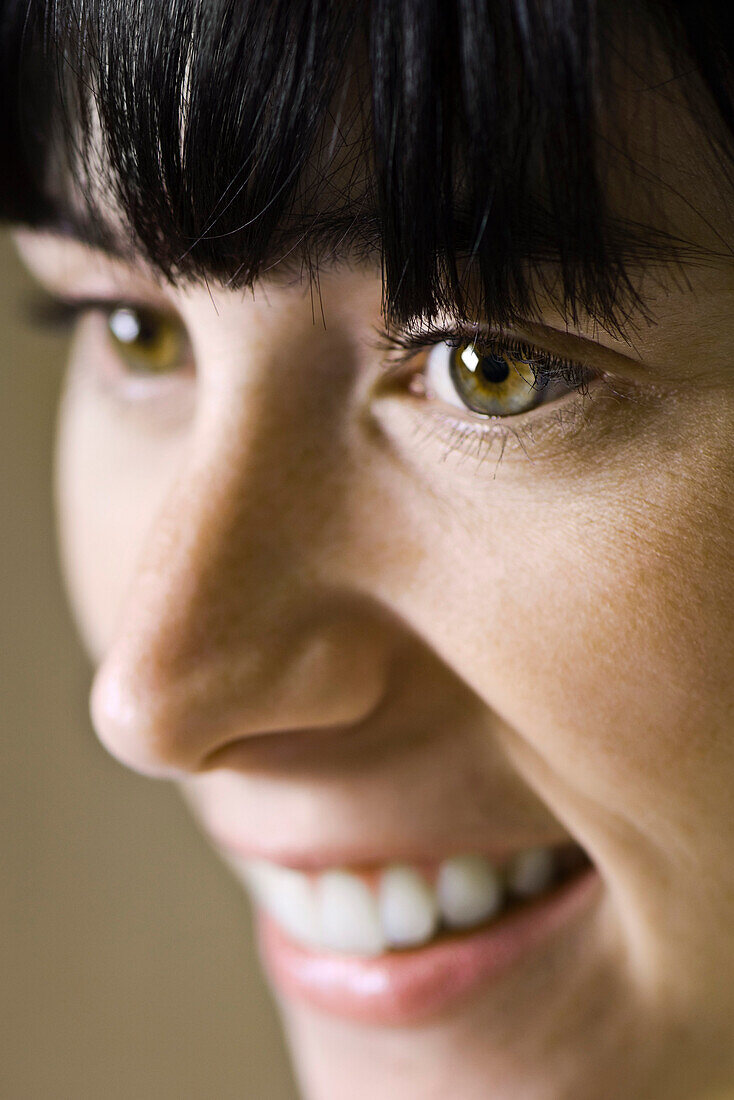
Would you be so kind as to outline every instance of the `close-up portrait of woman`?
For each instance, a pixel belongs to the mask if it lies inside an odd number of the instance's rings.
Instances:
[[[727,0],[1,0],[0,5],[0,212],[34,295],[33,324],[70,333],[57,424],[53,481],[61,568],[79,636],[91,662],[90,721],[112,758],[110,791],[127,780],[117,761],[147,778],[146,798],[175,787],[232,886],[251,900],[256,948],[269,992],[240,1026],[256,1044],[260,1015],[277,1014],[299,1096],[313,1100],[715,1100],[734,1097],[734,14]],[[272,1100],[266,1076],[219,1088],[212,1063],[210,1084],[150,1092],[166,1100]],[[144,924],[164,942],[172,920],[149,897]],[[147,843],[117,835],[144,884]],[[179,999],[202,1020],[217,1008],[193,989]],[[217,903],[210,900],[200,940],[218,943]],[[170,994],[147,1041],[180,1006]],[[45,828],[64,836],[50,797]],[[260,981],[231,963],[233,984]],[[77,801],[96,798],[87,778]]]

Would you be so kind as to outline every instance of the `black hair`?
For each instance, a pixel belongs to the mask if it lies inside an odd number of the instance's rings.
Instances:
[[[476,310],[501,323],[534,310],[537,271],[552,265],[554,294],[567,316],[583,310],[606,325],[618,325],[637,295],[630,265],[660,255],[679,256],[686,245],[673,235],[612,214],[604,188],[606,148],[600,132],[612,98],[610,67],[625,23],[649,26],[674,75],[693,73],[698,90],[721,124],[723,160],[734,132],[734,10],[730,2],[638,0],[308,0],[0,0],[0,218],[84,235],[116,251],[137,251],[172,281],[211,278],[241,287],[295,259],[311,270],[353,252],[382,264],[385,310],[394,320]]]

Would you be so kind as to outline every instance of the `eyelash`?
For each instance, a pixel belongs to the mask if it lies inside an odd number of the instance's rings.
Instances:
[[[420,382],[424,371],[413,366],[415,360],[428,354],[440,343],[455,347],[465,344],[490,347],[494,352],[524,359],[532,371],[535,385],[542,386],[555,382],[565,384],[573,400],[549,402],[545,408],[539,407],[527,413],[505,416],[480,415],[467,407],[465,411],[457,409],[435,408],[430,416],[423,415],[416,424],[416,434],[428,443],[438,441],[444,448],[442,461],[455,453],[474,461],[478,467],[494,456],[494,477],[505,455],[508,443],[512,442],[528,460],[532,460],[532,448],[539,442],[542,429],[554,425],[564,438],[586,424],[587,399],[592,384],[604,385],[610,396],[620,399],[625,396],[609,375],[586,364],[557,355],[504,333],[494,332],[484,325],[459,323],[448,329],[422,320],[419,327],[402,331],[378,330],[376,344],[388,357],[388,376],[405,385],[406,377]],[[417,391],[418,400],[424,401],[428,395],[422,388]]]
[[[512,337],[489,332],[476,325],[442,328],[425,322],[420,329],[397,331],[385,329],[380,332],[377,346],[388,355],[388,373],[399,375],[419,354],[442,342],[453,348],[465,343],[484,343],[503,353],[523,358],[527,361],[536,382],[560,381],[581,393],[587,393],[590,370],[574,361],[545,351]],[[125,308],[140,309],[139,303],[126,300],[99,299],[69,300],[47,296],[41,296],[32,300],[28,310],[32,321],[46,328],[70,332],[81,317],[89,313],[97,312],[106,317],[115,310]]]
[[[91,313],[98,313],[106,317],[116,309],[127,308],[137,309],[142,308],[140,303],[123,299],[114,299],[94,298],[74,300],[45,294],[34,295],[26,304],[26,313],[31,323],[45,329],[59,332],[66,335],[71,332],[78,321],[84,316]]]
[[[386,356],[382,379],[388,383],[420,379],[421,371],[413,366],[416,359],[441,343],[454,348],[464,343],[489,346],[497,352],[526,360],[537,386],[559,381],[583,398],[588,394],[590,381],[604,379],[603,375],[578,362],[543,350],[507,334],[499,334],[477,324],[456,324],[452,329],[421,320],[420,327],[402,329],[378,329],[374,347]],[[438,411],[419,428],[427,438],[441,438],[446,448],[445,457],[452,453],[473,451],[481,459],[488,456],[494,442],[499,441],[499,460],[503,456],[508,440],[513,437],[527,454],[527,448],[523,435],[532,446],[534,430],[525,413],[507,416],[485,416],[474,412],[467,406],[464,416],[458,408],[453,412],[446,409]],[[33,321],[47,328],[70,332],[82,317],[95,312],[107,318],[114,310],[123,308],[142,309],[142,303],[120,299],[94,299],[72,300],[42,295],[30,302],[29,313]],[[559,408],[558,417],[562,422],[563,414]],[[574,411],[580,411],[578,402]]]
[[[417,330],[395,331],[387,330],[381,331],[378,344],[389,356],[389,372],[400,376],[416,357],[440,343],[444,343],[451,347],[457,347],[465,343],[491,346],[493,350],[526,360],[533,375],[535,384],[561,381],[581,394],[586,394],[593,372],[581,363],[544,351],[525,342],[504,334],[496,334],[475,325],[457,326],[450,329],[427,324]]]

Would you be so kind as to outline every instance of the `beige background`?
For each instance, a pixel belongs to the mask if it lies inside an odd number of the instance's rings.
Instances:
[[[62,371],[63,347],[58,340],[32,332],[18,319],[29,290],[5,237],[0,240],[0,617],[0,985],[3,1001],[0,1046],[0,1098],[12,1100],[293,1100],[295,1094],[276,1020],[254,960],[247,907],[239,888],[199,836],[172,787],[132,775],[107,756],[92,735],[85,702],[91,672],[73,632],[55,561],[50,478],[55,404]]]

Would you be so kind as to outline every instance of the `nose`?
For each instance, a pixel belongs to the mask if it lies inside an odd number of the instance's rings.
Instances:
[[[378,705],[384,690],[390,642],[383,622],[370,601],[333,576],[333,522],[346,492],[343,419],[351,397],[348,370],[332,377],[328,387],[318,384],[318,370],[337,353],[311,325],[309,336],[297,340],[297,376],[275,378],[276,363],[259,362],[257,373],[266,383],[213,387],[214,395],[198,422],[186,463],[153,524],[114,639],[96,675],[91,694],[91,715],[101,741],[120,761],[148,775],[173,778],[208,769],[229,745],[261,735],[356,725]],[[279,340],[279,367],[289,352]]]

